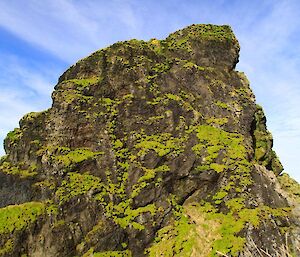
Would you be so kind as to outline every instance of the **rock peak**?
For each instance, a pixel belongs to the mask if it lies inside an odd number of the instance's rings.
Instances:
[[[81,60],[70,68],[60,77],[59,82],[70,79],[96,76],[95,72],[99,72],[106,68],[106,56],[115,55],[119,52],[123,58],[127,58],[129,63],[131,56],[133,50],[135,55],[155,56],[158,62],[163,58],[179,59],[192,61],[199,66],[210,67],[232,70],[238,61],[240,46],[230,26],[226,25],[221,26],[208,24],[200,24],[198,25],[192,25],[172,33],[164,40],[151,39],[147,42],[140,40],[132,40],[116,43],[111,46],[97,51],[88,57]]]
[[[23,255],[40,257],[67,256],[151,256],[216,256],[221,253],[227,256],[262,256],[264,251],[273,256],[284,256],[283,250],[288,246],[291,254],[299,255],[299,218],[296,214],[299,185],[291,187],[294,182],[286,176],[281,176],[282,166],[272,147],[273,139],[267,128],[263,109],[255,103],[255,99],[245,75],[233,69],[238,59],[239,45],[229,26],[201,25],[192,25],[169,35],[165,40],[152,39],[148,41],[132,40],[116,43],[81,60],[67,70],[60,78],[52,95],[53,103],[51,108],[42,112],[26,114],[20,121],[20,127],[9,133],[4,141],[6,154],[0,161],[0,255],[10,257]],[[286,190],[281,189],[280,181]]]

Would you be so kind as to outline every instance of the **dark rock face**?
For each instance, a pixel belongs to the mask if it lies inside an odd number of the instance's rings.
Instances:
[[[52,95],[53,106],[44,112],[27,114],[20,122],[20,127],[9,133],[5,141],[6,156],[0,160],[0,207],[0,252],[2,256],[107,256],[215,256],[221,253],[231,256],[257,256],[266,251],[273,256],[283,256],[284,249],[289,248],[290,253],[297,254],[299,231],[299,219],[295,213],[294,201],[281,189],[276,176],[281,173],[282,167],[272,147],[272,137],[266,127],[266,120],[261,107],[257,106],[245,74],[233,70],[238,60],[239,45],[229,26],[193,25],[174,33],[164,40],[153,39],[148,42],[133,40],[118,43],[96,52],[72,66],[61,76]]]

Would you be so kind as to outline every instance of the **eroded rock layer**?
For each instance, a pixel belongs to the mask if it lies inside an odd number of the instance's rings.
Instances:
[[[262,256],[264,251],[274,256],[282,256],[284,250],[297,254],[299,227],[296,208],[298,194],[293,191],[293,197],[281,188],[277,178],[283,169],[272,147],[272,137],[266,126],[266,120],[262,108],[256,105],[254,96],[244,74],[235,70],[235,66],[238,61],[239,45],[229,26],[193,25],[169,35],[165,40],[153,39],[147,42],[136,40],[120,42],[96,52],[72,66],[61,76],[52,95],[53,103],[51,108],[43,112],[26,114],[20,121],[20,127],[9,133],[5,141],[6,155],[0,161],[0,256],[201,256],[217,256],[221,254],[229,256]],[[287,177],[282,178],[286,189],[290,188]]]

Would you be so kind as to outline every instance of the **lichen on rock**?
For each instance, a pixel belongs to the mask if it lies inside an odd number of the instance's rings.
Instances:
[[[0,159],[0,241],[0,256],[204,256],[240,256],[259,255],[262,250],[274,256],[281,256],[282,247],[288,247],[292,254],[299,254],[299,217],[295,211],[297,207],[296,199],[300,194],[298,184],[282,174],[282,166],[272,147],[273,139],[266,126],[266,120],[262,108],[257,105],[246,76],[234,69],[238,60],[239,44],[230,26],[203,25],[192,25],[171,34],[164,40],[152,39],[148,41],[134,40],[119,42],[98,51],[79,61],[62,74],[52,95],[53,103],[51,108],[43,112],[26,114],[20,121],[20,127],[9,133],[5,141],[6,156]]]

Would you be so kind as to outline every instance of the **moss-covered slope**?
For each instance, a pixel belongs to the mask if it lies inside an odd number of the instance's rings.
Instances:
[[[258,106],[244,74],[234,69],[238,59],[239,45],[229,26],[193,25],[169,35],[165,40],[153,39],[147,42],[136,40],[120,42],[96,52],[72,66],[61,76],[52,95],[53,103],[51,108],[43,112],[26,114],[20,121],[20,127],[9,133],[4,143],[6,154],[0,161],[0,214],[0,256],[200,256],[217,256],[221,254],[229,256],[258,256],[258,251],[266,251],[273,256],[281,256],[283,247],[288,247],[291,253],[296,253],[299,220],[294,213],[295,206],[287,199],[276,178],[282,171],[282,167],[272,147],[272,137],[266,126],[266,120],[262,108]]]

